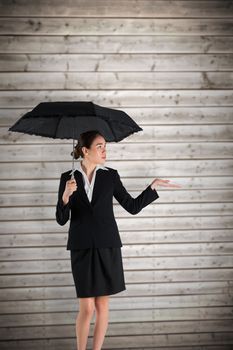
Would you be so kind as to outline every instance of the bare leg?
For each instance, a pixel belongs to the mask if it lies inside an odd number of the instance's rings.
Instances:
[[[95,306],[94,297],[89,297],[87,298],[79,298],[79,311],[78,315],[76,319],[76,326],[77,346],[77,350],[86,350],[87,343],[90,325],[94,310],[95,310]]]
[[[102,345],[104,341],[105,334],[108,326],[109,306],[109,297],[110,296],[106,295],[105,296],[101,296],[95,297],[95,304],[96,318],[94,331],[93,346],[93,350],[101,350]]]

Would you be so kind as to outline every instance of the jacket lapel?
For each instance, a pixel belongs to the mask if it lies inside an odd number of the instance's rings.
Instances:
[[[102,190],[101,181],[103,174],[105,171],[106,170],[98,169],[96,172],[95,182],[94,184],[92,196],[91,204],[93,207],[96,203],[100,195]]]
[[[77,188],[79,189],[79,193],[81,196],[84,202],[90,207],[94,206],[98,199],[101,193],[101,177],[103,176],[103,172],[106,170],[98,169],[96,172],[95,182],[94,185],[93,190],[91,203],[88,198],[85,190],[83,176],[80,171],[75,171],[74,176],[77,182]]]

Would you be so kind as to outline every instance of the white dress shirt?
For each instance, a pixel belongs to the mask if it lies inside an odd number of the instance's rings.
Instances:
[[[92,183],[90,183],[86,174],[81,165],[81,161],[78,161],[74,171],[77,170],[81,172],[83,176],[84,186],[87,196],[90,202],[91,202],[92,198],[93,191],[95,180],[96,174],[96,172],[98,169],[109,170],[101,164],[97,164],[97,166],[95,167],[91,182]],[[77,185],[78,187],[78,184]]]

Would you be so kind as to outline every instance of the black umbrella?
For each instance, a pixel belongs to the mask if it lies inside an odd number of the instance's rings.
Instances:
[[[58,101],[60,102],[44,102],[40,103],[32,110],[24,115],[12,126],[7,130],[11,131],[53,138],[64,139],[73,139],[73,150],[74,148],[74,140],[79,138],[80,134],[92,130],[98,130],[108,142],[114,141],[117,142],[136,132],[143,130],[130,116],[123,111],[104,107],[98,105],[88,101],[68,102]],[[74,165],[74,153],[73,151],[72,174],[73,179]]]

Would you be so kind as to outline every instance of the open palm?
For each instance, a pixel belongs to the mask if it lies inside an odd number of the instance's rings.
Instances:
[[[166,187],[180,188],[183,187],[179,185],[174,183],[170,183],[169,184],[170,180],[166,180],[157,178],[156,179],[155,178],[151,184],[152,189],[155,189],[157,186]]]

